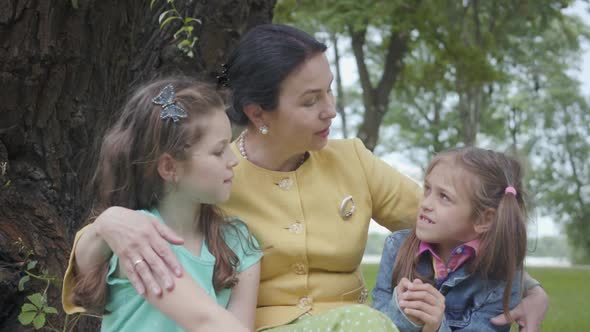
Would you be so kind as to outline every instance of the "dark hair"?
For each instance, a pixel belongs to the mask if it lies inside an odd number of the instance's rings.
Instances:
[[[471,261],[469,268],[472,273],[477,273],[480,277],[506,281],[503,297],[504,312],[510,319],[509,310],[509,303],[513,280],[518,269],[522,268],[523,262],[526,252],[526,218],[527,218],[524,189],[522,185],[523,174],[519,162],[499,152],[472,147],[465,147],[451,150],[438,154],[431,162],[426,171],[426,175],[430,174],[435,167],[442,163],[451,163],[460,170],[466,171],[469,175],[466,179],[470,192],[472,212],[472,219],[475,223],[489,209],[495,209],[495,217],[488,230],[481,235],[480,245],[476,259]],[[418,252],[420,241],[416,235],[415,227],[398,252],[392,276],[392,286],[395,287],[403,277],[412,279],[418,278],[429,283],[434,284],[434,275],[425,276],[418,274],[416,268],[420,258],[414,253]],[[516,195],[504,193],[508,186],[514,187],[518,191]]]
[[[159,175],[157,169],[158,159],[166,152],[179,161],[189,159],[189,148],[198,142],[207,125],[206,118],[212,113],[225,111],[225,100],[213,85],[203,83],[187,78],[181,77],[157,80],[137,89],[126,104],[117,121],[104,137],[93,182],[98,201],[91,214],[96,216],[110,206],[120,206],[132,209],[155,209],[164,194],[164,181]],[[227,221],[215,206],[202,203],[198,230],[202,232],[211,252],[216,259],[214,268],[213,283],[216,290],[233,287],[237,282],[237,268],[240,260],[223,239],[227,226],[235,228],[237,221]],[[96,267],[94,273],[81,275],[77,275],[73,291],[73,303],[95,311],[103,310],[106,299],[105,277],[109,264],[107,260]],[[170,83],[176,92],[175,102],[187,112],[187,118],[175,122],[171,119],[161,119],[162,106],[154,104],[151,100]]]
[[[319,53],[323,53],[327,48],[325,44],[321,43],[305,32],[289,26],[272,24],[266,24],[257,26],[248,31],[240,40],[237,46],[230,55],[224,67],[224,72],[219,81],[232,91],[232,104],[228,111],[229,118],[235,123],[242,125],[248,124],[248,119],[243,112],[244,107],[251,104],[256,104],[266,111],[272,111],[277,108],[281,84],[287,76],[313,56]]]

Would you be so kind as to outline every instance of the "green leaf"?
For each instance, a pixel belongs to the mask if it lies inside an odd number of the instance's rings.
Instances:
[[[170,9],[165,11],[160,14],[158,19],[158,23],[161,24],[162,22],[168,14],[175,12],[175,10],[174,9]]]
[[[182,48],[181,49],[189,46],[190,45],[190,41],[185,39],[186,40],[181,41],[178,45],[178,48]]]
[[[156,0],[151,0],[150,3],[150,10],[153,10],[153,6]]]
[[[78,9],[79,8],[78,1],[79,0],[72,0],[71,3],[72,3],[72,7],[75,9]]]
[[[37,312],[38,310],[39,309],[32,304],[30,303],[25,303],[21,308],[21,312]]]
[[[21,312],[18,317],[19,322],[23,325],[27,325],[31,323],[35,317],[37,313],[35,310],[35,312],[31,312],[30,311],[26,312]]]
[[[37,330],[41,328],[45,325],[46,320],[45,313],[44,315],[43,313],[38,315],[34,318],[33,323],[34,326]]]
[[[18,290],[21,291],[23,291],[26,283],[30,280],[30,276],[26,275],[19,280],[18,286]]]
[[[27,297],[37,308],[41,308],[43,307],[45,302],[43,296],[39,293],[35,293]]]
[[[58,313],[57,309],[53,307],[48,306],[44,308],[43,311],[48,314],[56,314]]]
[[[194,18],[190,17],[188,17],[184,19],[184,24],[187,25],[192,22],[196,22],[200,24],[202,24],[202,21],[199,19]]]
[[[183,26],[175,32],[173,37],[176,39],[178,39],[179,35],[180,35],[184,32],[186,32],[187,36],[187,38],[192,35],[192,31],[194,30],[194,27],[190,26]]]
[[[27,270],[31,270],[36,267],[36,266],[38,262],[35,260],[30,261],[27,265]]]
[[[169,17],[162,22],[161,21],[160,28],[161,29],[167,24],[171,21],[174,20],[181,20],[181,18],[177,16],[171,16]]]

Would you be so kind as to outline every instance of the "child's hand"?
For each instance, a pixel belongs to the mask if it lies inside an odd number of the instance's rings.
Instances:
[[[402,293],[399,304],[402,309],[407,316],[414,321],[414,319],[421,321],[424,325],[422,331],[425,332],[437,331],[442,323],[445,307],[445,298],[439,291],[429,284],[424,284],[420,279],[416,279],[411,283],[405,283],[407,291]]]
[[[423,326],[424,322],[416,317],[407,313],[406,308],[406,294],[413,283],[405,277],[401,279],[396,288],[397,293],[397,297],[400,308],[413,323],[419,326]]]

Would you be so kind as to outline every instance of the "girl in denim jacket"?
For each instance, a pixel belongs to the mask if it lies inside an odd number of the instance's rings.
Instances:
[[[451,150],[437,155],[427,168],[424,184],[424,191],[415,228],[392,233],[386,240],[376,285],[373,291],[374,307],[388,315],[401,331],[509,331],[509,325],[499,327],[491,324],[489,319],[503,313],[510,318],[509,310],[519,303],[521,296],[521,277],[526,248],[526,212],[522,184],[521,168],[518,162],[501,153],[472,147]]]

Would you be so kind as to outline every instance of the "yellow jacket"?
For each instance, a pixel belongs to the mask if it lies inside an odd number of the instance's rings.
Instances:
[[[242,158],[235,169],[234,186],[228,202],[221,206],[230,216],[238,216],[245,221],[265,251],[261,266],[261,275],[256,322],[257,329],[286,324],[306,312],[316,314],[346,303],[363,303],[368,294],[359,268],[366,243],[369,223],[371,218],[392,231],[411,227],[415,221],[421,190],[415,182],[398,172],[376,157],[358,139],[346,140],[331,140],[324,149],[310,153],[309,159],[294,172],[278,172],[262,169]],[[348,219],[341,215],[351,210],[353,203],[348,203],[341,212],[342,201],[351,195],[356,209]]]
[[[264,251],[261,267],[261,276],[256,317],[256,328],[261,329],[286,324],[305,313],[318,314],[343,304],[364,303],[368,293],[359,267],[366,243],[369,223],[371,218],[392,231],[411,227],[415,221],[421,190],[415,182],[395,170],[368,151],[358,139],[345,140],[330,140],[326,148],[311,152],[308,160],[294,172],[279,172],[263,169],[242,158],[235,169],[234,185],[228,202],[221,206],[228,216],[238,216],[245,221]],[[69,266],[64,279],[64,308],[68,311],[80,310],[67,301],[71,277],[71,266]],[[342,203],[348,196],[352,196],[352,202]],[[231,149],[240,156],[234,142]],[[342,216],[354,209],[350,217]]]

